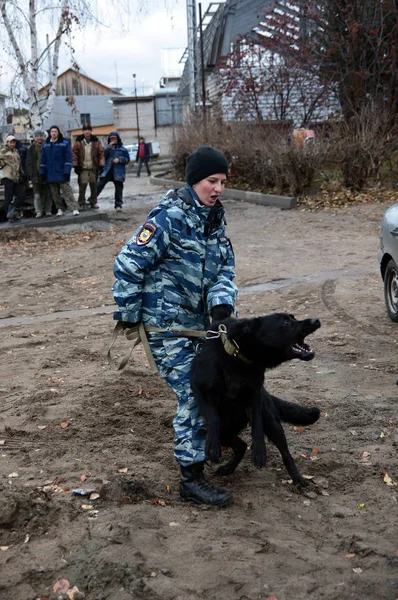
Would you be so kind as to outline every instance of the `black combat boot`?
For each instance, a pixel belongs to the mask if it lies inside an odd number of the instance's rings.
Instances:
[[[229,501],[232,495],[231,492],[223,489],[217,488],[205,479],[203,474],[204,466],[204,462],[195,463],[186,467],[181,466],[180,497],[185,501],[192,501],[199,504],[205,504],[219,506],[223,505]]]

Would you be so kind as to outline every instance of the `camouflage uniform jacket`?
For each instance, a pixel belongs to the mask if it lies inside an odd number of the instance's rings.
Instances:
[[[119,309],[114,315],[115,320],[134,322],[142,321],[147,325],[202,330],[208,327],[209,321],[208,313],[213,306],[227,304],[234,308],[237,288],[233,282],[235,262],[231,244],[225,233],[224,209],[220,203],[214,208],[203,206],[188,187],[169,191],[156,208],[151,211],[144,225],[140,227],[121,251],[115,262],[114,273],[116,277],[112,290]]]

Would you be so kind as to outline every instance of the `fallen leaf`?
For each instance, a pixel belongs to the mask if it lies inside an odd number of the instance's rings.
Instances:
[[[63,477],[57,477],[53,480],[54,484],[56,484],[65,483],[67,480],[67,478]]]
[[[177,522],[170,522],[169,525],[171,527],[177,527],[181,525]]]
[[[137,395],[142,395],[143,391],[143,389],[144,388],[140,387],[138,389]]]
[[[121,473],[126,473],[128,472],[128,468],[125,467],[123,468],[118,469],[118,472]]]
[[[84,474],[83,473],[80,477],[80,478],[81,481],[85,481],[87,478],[88,477]]]
[[[312,451],[314,453],[319,453],[319,452],[318,448],[313,448]]]
[[[96,492],[95,492],[91,494],[90,493],[89,499],[91,500],[95,500],[99,498],[100,496],[100,494]]]
[[[350,559],[355,557],[357,555],[354,553],[349,553],[345,555],[345,557]]]
[[[388,474],[386,471],[384,474],[383,481],[389,486],[396,486],[397,484],[398,483],[394,482]]]
[[[8,477],[11,478],[15,478],[19,477],[19,474],[17,472],[13,472],[9,474]]]
[[[354,573],[355,573],[359,574],[363,572],[363,570],[362,569],[358,567],[359,568],[354,568],[352,569]]]
[[[91,510],[93,509],[93,505],[83,504],[82,503],[81,508],[84,510]]]
[[[0,546],[0,550],[3,551],[7,551],[9,548],[9,546]]]
[[[26,534],[24,541],[24,543],[28,543],[30,539],[30,538],[29,534]]]
[[[362,510],[365,508],[365,503],[360,503],[359,505],[358,503],[358,507],[361,511]]]
[[[157,573],[153,571],[150,573],[151,578],[152,577],[156,577],[157,575]]]
[[[53,592],[56,593],[66,593],[70,587],[70,582],[66,579],[60,579],[54,584],[53,588]]]
[[[70,423],[67,421],[62,421],[60,425],[62,429],[65,429],[69,427]]]
[[[365,450],[362,454],[362,459],[366,459],[370,458],[370,453],[366,451]]]
[[[47,426],[45,425],[39,425],[36,427],[40,430],[43,430],[47,428]]]
[[[171,486],[167,484],[165,487],[166,491],[169,493],[171,493]]]
[[[155,499],[151,501],[152,506],[153,505],[157,505],[166,506],[166,501],[163,499]]]

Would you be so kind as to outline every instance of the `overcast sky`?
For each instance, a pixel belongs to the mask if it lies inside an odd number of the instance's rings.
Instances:
[[[179,61],[187,45],[186,0],[121,0],[112,6],[108,0],[96,0],[99,6],[102,25],[88,25],[81,29],[76,29],[74,37],[70,40],[75,50],[74,57],[84,74],[113,88],[119,87],[125,95],[132,94],[134,89],[132,73],[136,73],[137,91],[138,95],[149,94],[163,76],[178,76],[182,73],[183,65]],[[0,90],[7,93],[13,73],[12,62],[9,56],[4,55],[4,60],[0,62]],[[62,44],[60,54],[59,74],[71,66],[71,51]],[[46,34],[52,30],[48,22],[38,28],[39,44],[42,49],[46,43]],[[42,74],[42,85],[47,83],[48,66],[47,61],[43,66],[46,72]],[[210,4],[210,0],[202,0],[202,13],[204,14]],[[1,37],[6,40],[6,48],[11,49],[3,30]],[[26,47],[24,51],[29,52],[28,43],[29,37],[25,34]],[[127,3],[131,8],[129,12],[121,12]]]
[[[166,9],[164,2],[159,1],[157,7],[156,0],[137,14],[130,15],[129,31],[121,31],[120,24],[116,22],[108,26],[92,27],[86,28],[83,34],[76,36],[74,43],[76,60],[85,74],[109,86],[122,88],[123,94],[131,94],[133,90],[133,79],[132,74],[136,72],[137,91],[138,95],[150,93],[162,76],[181,75],[184,64],[178,64],[187,44],[186,0],[168,0]],[[70,54],[64,50],[60,65],[60,72],[70,66]],[[210,0],[203,0],[202,5],[202,14],[207,8]]]

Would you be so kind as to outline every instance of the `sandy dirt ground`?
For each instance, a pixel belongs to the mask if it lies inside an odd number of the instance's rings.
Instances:
[[[44,229],[1,230],[0,369],[1,416],[0,443],[0,599],[8,600],[85,598],[91,600],[257,600],[271,598],[281,600],[395,600],[398,596],[397,486],[398,478],[397,350],[398,328],[386,316],[377,259],[379,222],[386,205],[381,202],[313,212],[270,208],[225,199],[228,227],[237,259],[238,309],[241,317],[288,311],[298,318],[319,317],[323,325],[310,339],[317,355],[311,363],[290,362],[267,374],[267,388],[283,398],[321,407],[321,420],[306,429],[285,425],[288,443],[302,473],[308,477],[310,494],[304,495],[293,490],[276,448],[270,447],[267,467],[257,471],[246,457],[233,476],[221,482],[234,493],[232,505],[219,509],[181,503],[178,494],[179,473],[173,458],[174,395],[157,375],[151,374],[143,350],[137,349],[124,372],[114,373],[105,360],[113,327],[110,309],[113,259],[163,191],[142,181],[140,189],[127,199],[125,212],[111,215],[113,226],[106,232],[65,235]],[[63,594],[52,590],[59,579],[67,579]],[[13,317],[41,317],[21,326]],[[59,311],[71,311],[69,318],[48,319]],[[74,496],[76,487],[91,491],[91,496]],[[219,484],[211,465],[207,468],[208,477]],[[109,314],[86,314],[96,306]],[[116,351],[121,354],[127,347],[122,341]]]

